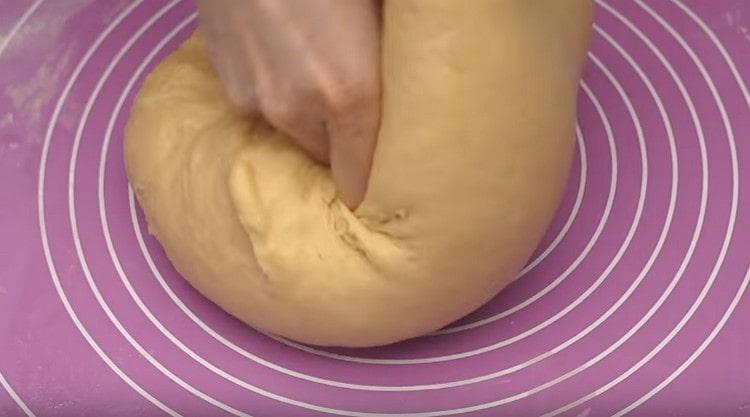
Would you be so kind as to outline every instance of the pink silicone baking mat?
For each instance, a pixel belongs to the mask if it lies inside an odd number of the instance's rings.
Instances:
[[[598,2],[592,47],[581,92],[577,159],[559,215],[520,279],[479,311],[438,333],[394,346],[364,350],[318,349],[271,338],[242,325],[195,292],[177,275],[148,231],[127,184],[122,161],[123,129],[133,97],[147,72],[193,31],[196,17],[191,1],[135,0],[0,0],[0,415],[5,416],[425,416],[750,416],[750,300],[747,293],[750,261],[750,0],[610,0]]]

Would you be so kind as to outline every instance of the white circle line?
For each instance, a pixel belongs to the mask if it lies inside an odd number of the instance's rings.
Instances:
[[[0,384],[20,409],[25,413],[27,417],[37,417],[14,390],[6,379],[0,371]]]
[[[616,414],[615,417],[623,416],[647,401],[676,379],[683,372],[699,357],[712,342],[725,325],[733,313],[746,291],[750,282],[750,268],[749,268],[737,292],[719,321],[706,338],[687,360],[680,365],[676,370],[646,394]],[[726,50],[713,31],[688,7],[678,0],[671,0],[696,23],[711,40],[720,52],[730,69],[744,96],[746,102],[750,109],[750,96],[746,85],[739,74],[733,61]],[[730,152],[732,156],[732,162],[733,176],[738,179],[733,182],[733,204],[731,217],[736,215],[739,190],[739,171],[736,152],[736,146],[732,137],[730,144]],[[699,68],[703,76],[711,79],[707,71],[685,40],[678,36],[678,41],[684,49],[686,45],[690,56]],[[656,18],[655,13],[640,1],[636,1],[638,5],[645,9],[650,14]],[[730,123],[725,112],[721,112],[725,128],[730,127]],[[719,94],[712,82],[709,87],[715,99]],[[716,267],[711,273],[713,278],[718,274],[720,268]],[[728,245],[721,248],[724,255],[728,249]],[[670,34],[675,34],[675,30],[668,25]],[[723,110],[723,103],[719,100],[719,106]],[[659,17],[660,24],[667,23]],[[728,234],[734,232],[728,230]]]
[[[33,14],[44,1],[45,0],[36,0],[23,14],[0,44],[0,56],[4,53],[11,40],[17,33],[20,29]]]
[[[179,386],[195,396],[218,408],[236,416],[247,417],[251,416],[224,403],[197,389],[179,377],[164,366],[157,360],[132,337],[112,311],[104,299],[94,280],[85,257],[78,231],[78,225],[75,210],[75,187],[77,160],[82,134],[93,106],[95,99],[115,67],[140,37],[171,9],[180,0],[175,0],[149,18],[128,40],[113,59],[109,63],[96,85],[92,94],[87,102],[78,126],[71,152],[68,180],[68,199],[69,219],[71,224],[75,249],[87,283],[99,305],[115,327],[134,349],[154,367]],[[181,30],[195,19],[195,14],[186,18],[164,38],[158,43],[157,48],[161,48]],[[154,49],[149,57],[153,58],[159,49]],[[120,265],[116,264],[116,268]]]
[[[5,37],[0,44],[0,57],[2,55],[11,41],[20,29],[33,14],[44,1],[45,0],[36,0],[21,16],[16,22]],[[32,412],[10,385],[1,372],[0,373],[0,383],[12,399],[23,412],[29,417],[35,417],[34,413]]]
[[[570,410],[586,402],[607,391],[627,378],[643,366],[668,344],[690,319],[700,305],[715,281],[716,275],[722,264],[733,232],[736,215],[736,208],[737,200],[734,191],[737,187],[738,179],[736,172],[736,153],[732,153],[733,177],[733,185],[732,207],[727,232],[719,255],[709,278],[689,310],[667,336],[651,351],[633,366],[613,380],[591,393],[562,407],[547,413],[542,417],[551,417]],[[640,38],[658,58],[678,83],[678,87],[683,97],[689,97],[680,77],[676,73],[659,49],[631,22],[615,9],[603,2],[596,0],[600,5],[624,24]],[[681,36],[659,16],[652,15],[681,45],[694,58],[694,53],[684,41],[680,42]],[[705,164],[703,168],[704,180],[702,186],[701,225],[704,217],[703,201],[707,200],[708,188],[708,168]],[[714,98],[719,106],[722,117],[726,121],[726,113],[719,96],[714,93]],[[725,124],[730,144],[730,150],[733,149],[734,136],[730,125]],[[702,72],[705,81],[709,84],[709,88],[715,93],[715,87],[711,88],[713,83],[707,73]],[[678,271],[681,275],[686,270],[687,263],[683,262]],[[690,250],[693,251],[697,243],[695,235],[691,242]],[[702,159],[705,151],[705,141],[701,141],[701,148]],[[694,107],[690,106],[691,114],[696,114]],[[665,299],[670,293],[663,293],[661,299]],[[695,64],[700,68],[702,64],[694,60]],[[642,7],[646,8],[640,1],[635,0]],[[702,127],[699,133],[702,137]],[[699,122],[699,118],[694,120]]]
[[[62,107],[73,85],[87,63],[106,38],[143,0],[135,0],[113,20],[97,38],[81,59],[64,88],[54,110],[47,129],[40,158],[38,189],[38,218],[44,256],[56,291],[67,313],[80,333],[95,352],[116,375],[135,391],[145,399],[167,414],[173,417],[180,417],[180,414],[170,408],[154,397],[134,381],[116,365],[102,349],[85,328],[72,307],[63,289],[56,269],[53,262],[46,229],[44,197],[44,188],[46,169],[46,164],[53,131],[60,114]]]
[[[642,146],[644,146],[643,143]],[[644,178],[645,180],[645,177]]]

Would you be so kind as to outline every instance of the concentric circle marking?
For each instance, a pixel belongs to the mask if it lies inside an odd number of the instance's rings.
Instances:
[[[61,285],[60,280],[53,262],[46,230],[44,191],[46,164],[52,134],[63,104],[73,85],[86,64],[106,38],[133,10],[141,4],[142,0],[136,0],[121,13],[111,23],[96,39],[93,44],[84,55],[66,84],[54,110],[53,115],[49,123],[42,150],[38,178],[38,214],[41,237],[44,253],[52,281],[66,311],[80,333],[97,354],[117,376],[144,398],[170,416],[176,417],[180,415],[147,392],[120,369],[101,348],[82,324],[69,301]]]
[[[361,408],[365,404],[363,398],[378,398],[376,405],[374,402],[371,407],[380,407],[378,412],[368,409],[367,411],[347,411],[295,400],[286,395],[271,392],[285,388],[283,385],[274,386],[274,390],[260,389],[264,381],[253,374],[242,374],[242,379],[222,369],[214,363],[200,355],[186,344],[183,336],[178,336],[167,328],[161,320],[166,318],[161,316],[155,310],[150,310],[140,296],[158,296],[165,300],[162,292],[151,294],[151,292],[140,294],[125,271],[125,263],[137,260],[116,252],[116,236],[109,235],[113,223],[107,219],[107,201],[105,201],[105,175],[107,165],[107,148],[116,125],[115,121],[135,81],[159,48],[166,44],[166,40],[158,44],[145,61],[141,62],[136,74],[130,80],[115,107],[116,110],[111,113],[101,152],[96,152],[96,156],[92,157],[86,145],[79,145],[84,136],[88,138],[90,129],[92,136],[100,135],[98,124],[88,129],[86,119],[91,108],[84,109],[82,118],[77,131],[75,143],[71,152],[70,170],[69,170],[68,184],[71,191],[67,196],[68,207],[71,226],[73,230],[73,242],[86,278],[85,283],[94,295],[95,302],[89,302],[97,311],[103,310],[110,320],[110,321],[131,346],[143,357],[148,363],[173,382],[192,394],[198,401],[205,402],[235,415],[246,415],[238,411],[256,403],[247,403],[248,400],[220,401],[207,393],[200,394],[190,383],[191,379],[176,375],[188,372],[188,369],[197,368],[209,369],[214,374],[233,384],[274,401],[323,413],[338,414],[338,415],[373,416],[374,415],[440,416],[466,413],[479,413],[502,405],[508,405],[509,410],[511,403],[518,403],[525,407],[540,407],[545,402],[538,400],[540,396],[553,398],[555,403],[551,403],[552,407],[563,406],[546,415],[555,415],[591,401],[621,383],[636,371],[649,363],[658,352],[671,346],[675,337],[692,319],[700,309],[710,290],[716,281],[716,277],[725,261],[729,249],[731,246],[734,222],[737,216],[739,185],[736,172],[738,171],[737,155],[734,142],[734,133],[727,113],[717,89],[714,86],[709,75],[695,52],[686,52],[701,72],[719,108],[728,139],[728,144],[732,158],[732,208],[728,220],[709,203],[709,171],[712,179],[729,169],[729,163],[723,166],[715,162],[715,156],[719,151],[714,149],[717,144],[715,141],[709,144],[712,146],[705,145],[704,136],[709,134],[715,125],[710,123],[713,110],[699,112],[693,103],[693,97],[681,78],[687,69],[681,67],[677,71],[656,45],[649,40],[649,36],[638,32],[640,27],[630,24],[618,10],[602,1],[598,6],[609,14],[619,14],[626,21],[619,20],[624,27],[635,35],[651,54],[655,55],[660,66],[672,78],[680,95],[675,94],[675,97],[681,97],[692,120],[698,140],[698,149],[693,152],[700,156],[701,163],[699,174],[704,176],[700,183],[687,176],[691,181],[679,183],[680,195],[685,195],[685,189],[700,188],[700,207],[695,207],[698,212],[694,227],[687,227],[686,220],[681,221],[686,224],[681,225],[680,220],[677,220],[675,228],[672,228],[672,218],[677,212],[676,219],[689,219],[692,222],[692,215],[683,215],[686,205],[684,196],[681,199],[677,197],[678,180],[683,171],[678,169],[678,159],[683,159],[686,152],[679,148],[681,152],[678,154],[671,125],[674,114],[679,114],[682,104],[676,104],[680,109],[675,108],[673,97],[667,95],[662,98],[661,94],[665,91],[656,89],[647,75],[653,75],[649,71],[658,71],[648,62],[645,68],[640,68],[641,60],[646,59],[643,54],[632,57],[623,45],[619,44],[616,38],[620,32],[614,28],[596,26],[597,36],[618,53],[637,75],[635,78],[628,74],[613,74],[607,67],[610,57],[605,53],[599,54],[597,49],[591,54],[591,60],[600,70],[619,95],[626,101],[624,104],[634,123],[640,141],[637,142],[643,158],[643,174],[640,176],[642,185],[634,218],[639,220],[631,222],[626,236],[638,244],[624,246],[619,244],[616,255],[607,265],[602,274],[597,271],[597,281],[594,281],[596,286],[593,288],[567,282],[559,287],[560,289],[546,294],[553,301],[564,300],[566,292],[560,293],[560,291],[570,291],[571,286],[574,288],[579,300],[582,294],[585,295],[597,294],[591,297],[587,302],[570,309],[572,319],[567,320],[567,326],[580,324],[586,327],[571,337],[558,340],[552,340],[559,343],[552,349],[548,349],[543,355],[537,355],[531,361],[519,361],[520,365],[514,365],[501,371],[477,377],[453,379],[450,382],[430,383],[430,384],[389,385],[378,383],[351,383],[307,374],[306,365],[311,361],[321,362],[328,359],[317,354],[315,356],[309,355],[301,365],[298,362],[294,367],[295,371],[286,365],[283,366],[231,341],[229,336],[207,324],[169,286],[156,268],[157,263],[151,257],[138,224],[132,192],[125,193],[125,211],[128,212],[135,235],[135,245],[143,252],[144,268],[152,272],[161,288],[176,305],[175,311],[179,314],[169,319],[174,320],[186,317],[188,323],[197,325],[200,329],[198,336],[208,334],[208,340],[218,342],[221,348],[227,348],[243,358],[279,373],[281,376],[290,376],[299,381],[294,383],[312,382],[311,389],[318,387],[327,391],[320,391],[321,402],[326,398],[340,398],[337,403],[360,404],[346,408]],[[685,314],[677,317],[679,319],[678,325],[667,329],[664,338],[652,349],[646,355],[632,356],[634,363],[629,361],[624,365],[633,370],[622,378],[601,381],[605,383],[593,393],[595,395],[582,397],[574,403],[560,404],[576,397],[550,397],[553,394],[541,393],[589,369],[603,371],[603,366],[593,366],[611,357],[622,356],[621,352],[635,351],[632,342],[625,346],[627,340],[637,341],[644,346],[644,333],[639,331],[654,322],[665,322],[663,315],[656,314],[665,310],[678,311],[677,303],[672,294],[678,294],[678,288],[683,288],[683,275],[695,276],[695,274],[689,275],[688,265],[693,263],[693,259],[714,256],[702,248],[706,245],[700,243],[712,238],[713,234],[702,232],[709,229],[703,227],[704,223],[716,222],[717,215],[722,221],[729,221],[723,242],[714,263],[710,275],[694,301],[690,298],[692,303]],[[646,95],[654,100],[666,132],[668,141],[668,150],[672,163],[671,192],[668,206],[664,219],[661,218],[662,215],[660,202],[659,205],[659,223],[663,222],[659,236],[653,248],[650,245],[644,255],[645,264],[641,265],[639,260],[637,264],[633,260],[641,258],[630,254],[644,248],[639,247],[645,240],[639,232],[635,240],[636,230],[644,230],[638,225],[645,206],[651,204],[653,206],[653,198],[646,197],[646,185],[652,177],[648,164],[666,163],[666,151],[646,157],[646,146],[642,140],[644,133],[639,124],[643,115],[635,112],[643,99],[637,93],[630,90],[636,82],[645,86]],[[655,264],[662,266],[659,275],[672,274],[674,270],[664,270],[663,260],[666,256],[661,254],[661,249],[668,242],[674,242],[666,237],[675,235],[680,224],[680,229],[692,229],[692,234],[685,243],[689,242],[682,261],[679,261],[679,266],[664,290],[659,286],[659,291],[656,295],[660,296],[641,318],[605,350],[600,350],[599,343],[596,343],[596,350],[586,351],[584,347],[591,344],[587,340],[593,339],[587,336],[599,327],[601,332],[616,330],[619,334],[621,326],[616,321],[625,313],[619,312],[617,317],[614,313],[626,310],[625,302],[639,297],[632,297],[636,290],[647,285],[656,274],[650,272]],[[156,405],[161,404],[146,391],[139,387],[107,355],[77,317],[80,313],[77,313],[63,290],[63,286],[58,277],[45,231],[44,187],[44,162],[48,160],[49,143],[55,128],[60,109],[71,87],[81,70],[94,52],[90,50],[85,60],[77,67],[77,71],[66,86],[48,128],[48,133],[42,153],[43,164],[40,166],[39,199],[39,225],[42,226],[42,238],[45,256],[52,276],[52,280],[67,312],[86,341],[117,375],[148,400]],[[98,277],[98,280],[108,279],[98,284],[86,266],[86,244],[82,244],[82,239],[89,240],[86,230],[91,230],[91,221],[84,221],[79,227],[77,219],[88,219],[89,216],[77,216],[75,209],[81,209],[82,213],[99,212],[100,224],[97,226],[104,234],[104,239],[114,269],[121,279],[115,278],[115,275]],[[488,367],[476,368],[476,363],[491,363],[490,358],[501,358],[500,353],[489,355],[489,351],[479,359],[478,355],[456,358],[449,361],[427,362],[427,363],[378,363],[379,358],[364,357],[363,360],[371,362],[349,364],[363,370],[393,369],[394,374],[401,377],[423,370],[438,369],[448,371],[456,366],[468,366],[485,372]],[[672,381],[675,378],[688,367],[713,339],[729,318],[746,290],[750,279],[750,272],[743,278],[737,292],[731,300],[727,300],[730,303],[714,328],[708,334],[708,337],[699,343],[698,349],[683,363],[676,365],[677,367],[666,380],[658,380],[655,387],[640,399],[631,398],[626,400],[629,405],[617,413],[623,415],[633,410]],[[92,211],[86,199],[80,199],[80,207],[77,194],[75,202],[73,191],[91,189],[85,184],[77,188],[74,181],[77,179],[75,173],[76,166],[86,166],[92,158],[98,158],[97,164],[90,165],[98,167],[98,183],[93,187],[98,194],[98,204]],[[159,362],[152,349],[161,350],[163,346],[157,343],[167,339],[170,343],[168,346],[177,346],[186,355],[187,362],[179,366]],[[110,308],[110,303],[129,314],[132,311],[139,317],[145,316],[154,327],[132,329],[132,333],[125,329],[114,309]],[[122,284],[129,294],[123,299],[134,302],[138,309],[122,305],[120,297],[116,295],[111,299],[101,292],[97,286],[117,282]],[[629,285],[620,290],[621,284],[600,285],[603,283],[598,280],[611,273],[620,280],[628,276],[623,273],[619,265],[621,262],[629,268],[641,268],[637,276],[634,270],[631,272],[634,277],[632,282],[628,281]],[[567,243],[569,233],[577,230],[571,226],[566,227],[571,220],[587,216],[587,200],[584,198],[578,206],[575,202],[568,220],[552,242],[560,236],[566,236]],[[591,358],[571,370],[556,370],[553,355],[570,356]],[[550,367],[540,376],[539,381],[526,387],[518,383],[534,372],[523,372],[527,368],[545,359],[551,359],[544,362],[546,367],[548,363]],[[603,96],[598,98],[592,86],[584,83],[582,88],[584,93],[591,96],[592,102],[596,100],[598,108],[606,118],[609,110],[611,111],[609,97]],[[602,245],[611,244],[612,227],[618,227],[623,220],[623,213],[617,213],[610,220],[612,225],[600,233],[609,239],[598,241],[594,248],[600,253]],[[424,405],[417,406],[417,399],[436,398],[428,395],[430,390],[443,390],[449,401],[425,401],[424,404],[430,404],[433,409],[439,409],[440,411],[424,411]],[[475,332],[448,329],[434,338],[436,344],[457,337],[465,338],[473,336]],[[97,87],[89,98],[88,105],[92,105],[105,83],[115,83],[117,79],[107,80],[113,68],[119,64],[113,61],[97,84]],[[680,34],[673,29],[669,31],[669,22],[652,10],[639,0],[637,3],[639,7],[651,11],[650,15],[664,27],[671,36],[680,39]],[[623,184],[633,185],[633,181],[639,177],[633,177],[629,171],[630,165],[621,165],[629,170],[620,169],[613,173],[613,181],[623,180]],[[720,51],[729,66],[732,67],[730,55],[722,47],[716,37],[711,35],[704,24],[701,27]],[[472,326],[463,330],[478,330],[494,322],[497,325],[508,326],[512,321],[497,319],[474,326],[476,322],[458,327]],[[542,305],[547,303],[535,303],[533,308],[524,308],[524,314],[513,318],[519,319],[529,314],[538,314],[538,312],[545,312]],[[616,138],[618,145],[634,135],[623,134],[623,130],[613,129],[610,127],[610,135]],[[750,109],[750,95],[734,67],[733,74],[740,85]],[[614,300],[611,304],[607,301],[607,310],[602,314],[593,308],[597,300]],[[589,323],[584,316],[572,314],[581,310],[589,312],[597,311],[595,321]],[[362,395],[374,390],[370,397],[362,397],[360,394],[341,396],[340,388],[362,392]],[[468,397],[459,390],[450,390],[468,384],[474,384],[472,396]],[[506,383],[505,379],[497,379],[504,374],[515,373],[512,385],[503,386],[497,384]],[[550,331],[544,332],[545,337],[559,333],[560,325],[549,326]],[[678,1],[673,1],[697,23],[700,20],[694,15],[690,15],[689,10]],[[153,346],[150,349],[141,342],[141,338],[148,334],[148,344]],[[617,297],[605,296],[606,292],[617,288]],[[404,403],[396,408],[387,405],[391,400]],[[600,386],[599,381],[587,380],[586,386]],[[690,161],[681,165],[686,167],[685,173],[695,169],[690,166]],[[690,48],[684,40],[677,42],[687,51]],[[464,402],[473,402],[475,405],[456,407]],[[662,101],[665,100],[670,105],[668,114]],[[534,395],[536,401],[521,401]],[[695,82],[687,82],[689,87],[693,88],[697,85]],[[689,126],[679,126],[678,130],[691,129]],[[132,366],[139,366],[143,361],[135,361]],[[635,101],[631,102],[629,95],[634,93]],[[173,410],[159,407],[168,414]],[[655,223],[652,220],[644,223],[649,226]],[[179,30],[175,29],[170,33],[172,37]],[[571,239],[582,238],[575,233]],[[102,40],[112,29],[102,34]],[[339,355],[333,352],[323,352],[324,354]],[[716,195],[716,188],[711,188],[713,195]],[[668,252],[670,256],[675,256],[675,251]],[[585,147],[581,156],[586,158]],[[577,190],[580,196],[584,191],[582,189]],[[644,32],[651,34],[644,25]],[[122,197],[117,204],[124,204]],[[130,42],[123,51],[133,45]],[[663,184],[657,178],[656,185]],[[84,150],[79,160],[78,153]],[[613,163],[617,163],[618,158],[613,158]],[[580,272],[571,275],[580,277]],[[485,399],[489,395],[493,402]],[[650,383],[650,381],[641,381],[642,384]],[[649,127],[655,125],[648,125],[650,119],[645,121]],[[680,148],[686,141],[680,141]],[[598,173],[595,171],[590,173],[596,176]],[[378,394],[379,391],[392,391]],[[420,394],[414,391],[427,391]],[[232,402],[239,401],[236,407]],[[552,244],[544,251],[555,246]],[[381,365],[399,365],[382,367]],[[622,5],[625,10],[629,5]],[[116,27],[120,22],[113,22]],[[613,203],[616,208],[620,203]],[[98,47],[101,42],[93,44]],[[528,345],[529,341],[521,339]],[[159,336],[155,339],[151,334]],[[571,364],[572,367],[579,359],[575,359],[576,362]],[[118,60],[123,56],[118,54]],[[701,123],[705,117],[706,123]],[[656,229],[653,234],[656,239]],[[89,259],[89,262],[94,262],[94,259]],[[79,232],[85,233],[80,237]],[[460,353],[472,352],[467,350]],[[114,222],[115,216],[110,218]],[[600,326],[607,322],[607,326]],[[539,414],[545,412],[540,409]],[[517,363],[504,360],[504,362]],[[653,136],[648,138],[653,141]],[[671,262],[667,264],[671,268]],[[575,345],[574,349],[568,349]],[[448,355],[434,357],[444,357]]]
[[[711,288],[722,265],[734,230],[734,224],[736,219],[739,182],[737,158],[733,130],[721,99],[710,76],[697,56],[677,32],[660,16],[640,0],[636,0],[637,4],[643,8],[667,30],[680,44],[700,70],[711,91],[713,97],[720,109],[723,123],[729,138],[729,144],[732,157],[732,172],[733,176],[732,191],[732,203],[727,231],[722,246],[719,258],[715,264],[707,281],[696,300],[691,306],[688,312],[658,345],[626,372],[605,386],[578,400],[545,415],[551,417],[571,409],[591,399],[626,379],[648,362],[669,343],[693,316]],[[726,321],[746,289],[750,275],[750,269],[729,307],[718,324],[712,331],[700,347],[685,364],[692,362],[715,336]],[[666,66],[671,67],[661,53],[635,25],[606,3],[599,2],[603,7],[616,16],[640,37],[654,52]],[[649,393],[616,414],[620,416],[627,414],[672,381],[669,379],[662,382]],[[684,371],[686,365],[682,364],[672,375],[676,375]],[[704,180],[704,195],[706,199],[708,192],[708,181]],[[672,68],[670,71],[679,81],[679,77]],[[708,168],[704,167],[704,175],[708,178]],[[697,236],[691,245],[692,250],[695,246]],[[683,85],[680,89],[687,95]],[[685,265],[679,271],[684,272]],[[667,292],[661,297],[666,298]]]
[[[0,57],[4,53],[10,43],[18,32],[31,17],[44,1],[45,0],[36,0],[20,17],[15,23],[7,34],[0,43]],[[16,404],[26,415],[28,417],[36,417],[35,415],[27,405],[15,391],[0,371],[0,384],[10,397]]]
[[[30,18],[44,1],[45,0],[35,0],[33,4],[28,8],[14,25],[4,39],[0,43],[0,54],[1,56],[17,33]]]
[[[590,91],[590,90],[589,89],[589,91]],[[645,176],[644,177],[645,179]]]
[[[242,417],[253,417],[248,414],[217,400],[194,387],[183,379],[179,377],[164,366],[142,347],[122,325],[107,304],[93,279],[78,236],[78,223],[76,218],[74,197],[75,193],[75,171],[81,137],[84,126],[92,107],[96,96],[92,95],[85,108],[76,134],[71,154],[68,184],[69,182],[68,206],[74,238],[75,248],[87,282],[98,302],[105,312],[107,316],[121,334],[138,352],[143,357],[163,374],[180,386],[197,397],[231,414]],[[169,5],[163,8],[143,25],[123,47],[114,59],[105,70],[94,90],[95,93],[101,89],[108,76],[122,57],[132,46],[138,38],[179,1],[172,1]],[[164,47],[169,40],[195,19],[194,15],[186,19],[158,44],[150,56],[152,59],[158,50]]]
[[[750,270],[749,268],[735,296],[717,324],[708,336],[690,357],[667,378],[643,396],[618,413],[619,416],[625,415],[636,408],[655,395],[673,381],[693,363],[713,341],[729,319],[738,305],[742,297],[746,294],[750,281]],[[714,45],[720,52],[723,58],[728,65],[733,76],[740,88],[748,108],[750,109],[750,94],[746,85],[739,73],[734,63],[726,49],[718,39],[714,32],[709,28],[701,18],[679,0],[672,0],[680,9],[692,19],[711,40]],[[740,185],[734,184],[738,189]]]
[[[11,398],[24,413],[28,417],[37,417],[29,408],[25,403],[10,385],[6,379],[0,371],[0,385],[8,394]]]
[[[75,166],[75,164],[73,163],[71,163],[71,166]],[[72,201],[72,196],[71,194],[71,200],[69,201]],[[80,252],[79,250],[79,254],[80,256]],[[74,229],[75,231],[75,226]],[[71,208],[73,208],[72,206]],[[71,182],[72,184],[72,181]]]
[[[643,145],[643,143],[642,136],[643,138],[642,132],[638,128],[639,137],[641,145],[642,154],[645,159],[645,145]],[[587,94],[591,95],[591,91],[584,85],[584,87],[587,93]],[[645,173],[642,177],[642,181],[645,183],[647,176]],[[601,106],[597,104],[597,108],[603,115],[603,110],[601,110]],[[632,104],[629,108],[631,112],[631,115],[634,116],[634,112],[632,109]],[[642,205],[643,199],[642,197],[639,201],[639,207],[643,206]],[[645,170],[646,165],[646,161],[644,161],[642,165],[644,170]],[[634,232],[634,228],[631,228],[631,232],[629,234],[631,237]],[[611,177],[616,178],[616,170]],[[612,160],[614,161],[616,160],[616,156],[614,154]],[[121,272],[121,269],[118,265],[118,272],[122,273]],[[150,318],[153,317],[150,313],[146,313],[148,314]],[[174,342],[173,337],[169,338]],[[601,65],[600,61],[596,61],[599,63],[600,67]],[[181,344],[181,350],[183,345],[180,343],[182,342],[177,342]],[[642,196],[646,193],[642,192]],[[130,287],[128,284],[128,286],[130,292]],[[596,100],[595,103],[599,103]],[[646,187],[642,187],[642,191],[644,188]],[[111,249],[111,244],[107,243],[109,244]],[[121,279],[123,275],[121,273]],[[593,97],[591,98],[595,100]],[[101,170],[100,168],[100,172],[101,174]],[[101,187],[100,185],[100,189],[101,191]],[[105,223],[106,225],[106,221],[104,221]],[[104,155],[104,153],[101,154]],[[131,295],[132,297],[132,292]],[[141,305],[140,303],[139,306]]]

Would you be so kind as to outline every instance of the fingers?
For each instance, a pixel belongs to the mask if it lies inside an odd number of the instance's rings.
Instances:
[[[232,35],[225,18],[220,14],[221,8],[215,10],[216,5],[207,0],[198,0],[197,2],[200,12],[200,24],[206,39],[205,51],[219,80],[228,103],[237,112],[247,117],[254,117],[258,115],[259,111],[258,99],[252,82],[250,82],[254,77],[247,50],[243,43],[243,39]]]
[[[206,38],[207,52],[224,89],[228,101],[237,112],[248,117],[262,116],[269,124],[285,134],[315,160],[325,164],[330,163],[334,182],[340,197],[352,209],[364,199],[375,145],[380,113],[380,6],[377,0],[311,0],[292,2],[280,2],[268,0],[198,0],[199,11]]]
[[[326,101],[328,105],[327,131],[330,142],[330,160],[333,179],[340,198],[349,208],[354,209],[362,202],[366,193],[379,127],[381,107],[380,46],[380,14],[381,8],[379,2],[371,0],[361,0],[357,5],[352,2],[347,3],[351,8],[346,13],[345,21],[358,23],[348,29],[347,42],[339,42],[340,63],[345,70],[337,76],[330,77],[321,83],[326,86]]]
[[[366,193],[378,131],[380,112],[378,101],[371,101],[362,104],[358,109],[343,114],[340,118],[331,120],[328,125],[328,129],[330,140],[330,155],[332,176],[341,200],[350,208],[354,209],[361,203]]]

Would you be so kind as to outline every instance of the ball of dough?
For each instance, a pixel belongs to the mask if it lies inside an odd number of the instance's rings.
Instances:
[[[590,29],[591,0],[385,0],[383,20],[383,109],[381,127],[366,195],[361,205],[352,212],[337,198],[329,170],[311,160],[279,132],[236,115],[228,108],[197,33],[149,75],[133,106],[126,130],[125,159],[128,175],[151,229],[177,270],[204,295],[239,319],[261,330],[309,344],[357,347],[388,344],[434,331],[478,308],[514,279],[543,235],[558,205],[573,156],[577,93]]]

